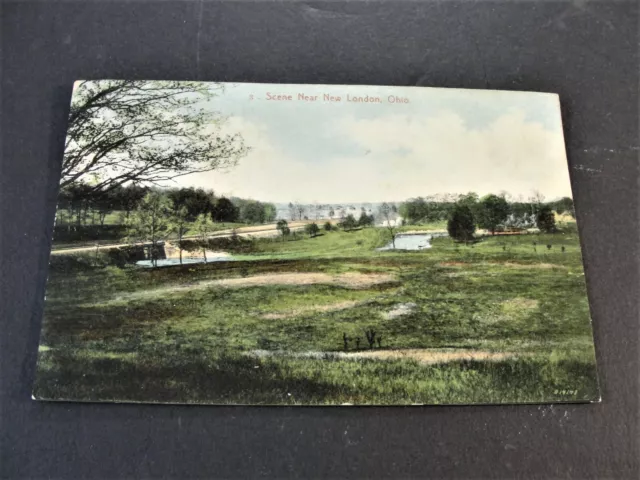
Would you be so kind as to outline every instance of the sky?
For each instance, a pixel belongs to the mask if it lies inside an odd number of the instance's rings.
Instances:
[[[571,191],[561,123],[558,98],[555,94],[414,87],[344,86],[264,84],[227,84],[224,93],[199,106],[226,116],[223,131],[241,134],[251,150],[236,166],[226,171],[212,171],[178,178],[177,185],[201,187],[214,190],[218,195],[235,196],[273,202],[327,203],[400,201],[413,197],[474,191],[481,195],[506,191],[515,196],[529,197],[536,189],[548,199],[571,195]],[[382,103],[347,102],[347,94],[349,98],[367,96],[380,98]],[[275,95],[292,95],[292,100],[269,100]],[[323,94],[341,97],[341,101],[323,101]],[[297,95],[318,96],[316,101],[299,100]],[[390,102],[391,95],[408,101]]]

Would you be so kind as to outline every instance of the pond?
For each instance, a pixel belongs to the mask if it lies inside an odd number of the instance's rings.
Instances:
[[[158,259],[157,262],[157,267],[171,266],[180,265],[180,258],[170,257],[172,258]],[[207,259],[206,263],[211,263],[223,261],[232,261],[235,259],[227,254],[225,255],[207,255]],[[205,263],[204,259],[201,255],[200,257],[184,257],[181,264],[192,264]],[[136,262],[136,265],[143,267],[153,267],[152,260],[141,260]]]
[[[395,238],[395,250],[420,250],[427,249],[432,247],[431,242],[432,238],[447,236],[447,233],[438,233],[420,234],[398,234]],[[379,251],[394,250],[393,242],[390,242],[383,247],[376,249]]]

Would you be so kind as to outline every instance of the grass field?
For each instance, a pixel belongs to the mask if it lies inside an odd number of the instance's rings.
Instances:
[[[277,404],[492,403],[595,400],[598,394],[591,329],[579,243],[575,225],[565,224],[561,233],[486,237],[471,245],[456,244],[449,238],[433,238],[431,249],[416,251],[375,251],[389,240],[384,228],[325,232],[314,238],[256,240],[232,261],[151,269],[133,267],[93,266],[78,261],[51,267],[35,392],[36,398],[96,400]],[[365,332],[373,330],[378,338],[370,349]],[[422,229],[439,229],[442,225],[429,225]]]

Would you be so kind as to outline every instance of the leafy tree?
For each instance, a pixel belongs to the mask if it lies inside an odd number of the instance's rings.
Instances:
[[[277,209],[275,205],[271,203],[265,203],[263,204],[264,208],[265,222],[272,222],[276,219],[277,213]]]
[[[358,225],[362,227],[366,227],[371,226],[374,224],[375,220],[374,216],[366,214],[364,210],[363,210],[358,221]]]
[[[247,223],[257,224],[261,224],[265,222],[266,215],[265,214],[265,205],[260,202],[252,200],[243,201],[240,207],[240,216],[241,220]]]
[[[92,197],[92,190],[90,186],[84,183],[76,183],[68,186],[66,189],[68,194],[70,210],[75,217],[75,223],[78,225],[86,224],[86,220],[88,213],[88,211]]]
[[[554,203],[554,208],[559,215],[561,215],[566,212],[570,215],[575,218],[575,215],[573,199],[569,197],[564,197]]]
[[[234,166],[248,151],[240,134],[225,134],[221,132],[226,119],[218,113],[199,108],[202,103],[223,93],[223,85],[194,82],[114,80],[78,81],[74,88],[61,175],[61,186],[64,187],[90,177],[96,180],[91,187],[93,191],[108,190],[127,183],[152,184],[193,173]]]
[[[320,229],[319,229],[318,225],[314,222],[305,225],[304,229],[305,231],[309,236],[311,238],[315,237],[318,233]]]
[[[411,199],[401,204],[399,210],[400,215],[409,223],[415,224],[427,216],[427,203],[424,198],[420,197],[415,199]]]
[[[116,203],[119,207],[119,209],[125,211],[125,215],[128,219],[130,212],[136,209],[149,190],[150,189],[134,184],[125,186],[121,186],[114,188],[114,194],[116,198]]]
[[[271,222],[276,219],[277,210],[275,205],[270,203],[265,203],[253,200],[249,200],[236,198],[233,201],[239,209],[239,218],[242,222],[257,224],[262,224],[266,222]]]
[[[464,205],[469,207],[473,209],[474,205],[475,207],[479,201],[479,197],[477,193],[473,192],[468,192],[467,194],[463,194],[459,195],[456,204],[459,205]]]
[[[114,211],[116,207],[116,203],[117,199],[113,191],[109,191],[103,192],[101,191],[92,196],[90,201],[91,205],[98,213],[99,221],[101,226],[103,226],[107,215]]]
[[[328,232],[332,230],[332,223],[329,221],[328,221],[324,223],[323,228],[324,230]]]
[[[420,197],[407,200],[400,205],[399,212],[400,216],[408,223],[413,224],[417,224],[423,222],[429,222],[447,219],[452,206],[452,202],[445,198],[427,197]],[[472,201],[472,196],[466,200]]]
[[[205,190],[201,188],[196,189],[192,187],[188,188],[183,188],[169,191],[168,195],[172,202],[175,208],[185,207],[191,221],[194,221],[199,215],[212,213],[214,198],[213,192]]]
[[[355,218],[352,214],[350,214],[346,216],[346,217],[341,223],[341,225],[345,231],[350,231],[355,228],[356,228],[358,224]]]
[[[212,229],[212,223],[208,214],[200,214],[197,218],[194,224],[194,227],[196,231],[202,247],[204,262],[207,263],[206,249],[210,233]]]
[[[489,194],[484,197],[480,200],[479,219],[479,226],[490,231],[492,235],[495,234],[497,226],[505,221],[509,212],[509,206],[505,198],[497,195]]]
[[[282,219],[277,222],[276,228],[277,228],[278,232],[279,230],[282,236],[282,240],[284,241],[284,238],[290,234],[290,229],[286,220]]]
[[[536,216],[536,222],[539,229],[544,232],[551,233],[555,231],[555,217],[552,210],[550,206],[546,205],[540,207]]]
[[[58,195],[56,217],[56,225],[61,225],[65,223],[69,226],[69,230],[72,222],[73,217],[72,204],[72,197],[71,192],[67,189],[61,189]],[[67,219],[65,221],[64,214],[65,210],[67,214]]]
[[[129,237],[135,240],[150,243],[150,255],[153,267],[157,267],[157,263],[159,250],[159,243],[164,240],[170,232],[170,212],[171,204],[168,198],[160,192],[156,191],[148,192],[138,207],[127,220],[127,225],[129,232]]]
[[[184,206],[177,205],[173,204],[171,212],[171,222],[174,230],[178,236],[179,259],[181,264],[183,264],[183,252],[182,243],[184,234],[186,233],[189,227],[191,218],[188,209]]]
[[[392,206],[385,202],[380,206],[379,211],[379,215],[383,220],[383,224],[387,229],[390,232],[393,249],[395,249],[395,238],[396,234],[395,217]]]
[[[476,192],[470,192],[458,196],[454,204],[451,208],[449,212],[449,218],[456,206],[461,205],[468,206],[475,220],[479,215],[480,206],[479,201],[480,201],[479,196]]]
[[[220,222],[237,222],[239,215],[239,210],[232,201],[225,197],[221,197],[216,199],[212,208],[211,216],[213,221]]]
[[[475,232],[475,222],[473,214],[470,207],[465,204],[457,204],[454,208],[448,221],[447,228],[450,237],[458,241],[463,241],[466,243],[472,240]]]

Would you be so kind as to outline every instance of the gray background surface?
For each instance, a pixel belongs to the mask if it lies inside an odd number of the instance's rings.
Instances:
[[[1,444],[0,472],[4,478],[31,478],[354,477],[365,478],[634,478],[638,477],[639,270],[638,2],[505,2],[437,1],[395,3],[333,2],[302,3],[242,2],[14,2],[2,4],[2,79],[1,246]],[[68,104],[74,79],[119,78],[266,82],[412,85],[550,91],[561,95],[572,183],[582,238],[604,402],[595,405],[378,408],[287,408],[201,407],[38,403],[30,400]]]

